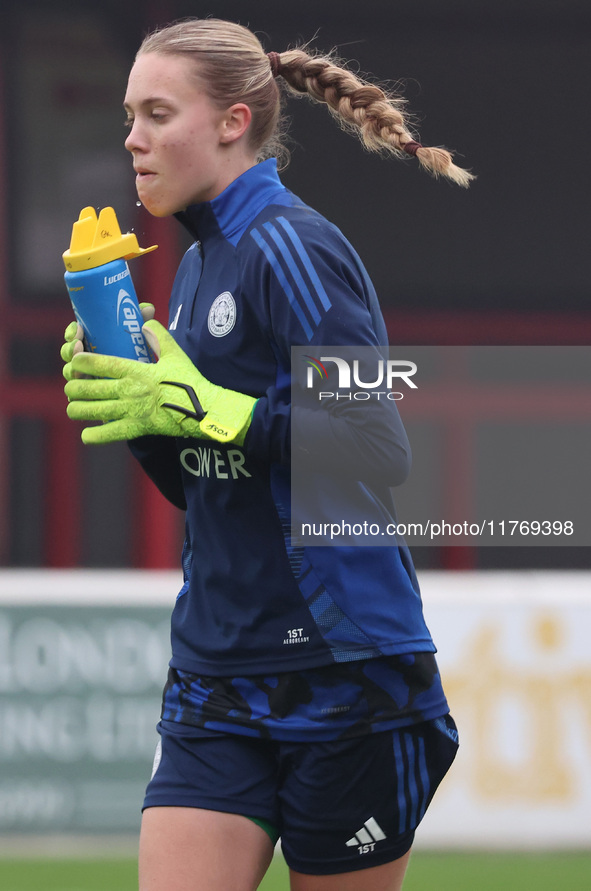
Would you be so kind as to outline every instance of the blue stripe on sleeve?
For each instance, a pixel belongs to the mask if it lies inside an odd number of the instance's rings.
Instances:
[[[295,248],[298,256],[304,265],[317,294],[325,311],[331,308],[331,302],[300,238],[288,220],[284,217],[278,217],[277,221],[282,227]]]
[[[267,222],[263,226],[273,240],[280,252],[294,280],[296,286],[300,294],[316,325],[320,322],[320,314],[315,304],[312,296],[300,272],[287,244],[271,222]]]
[[[287,297],[291,306],[303,329],[309,341],[313,335],[313,331],[302,309],[299,304],[291,286],[288,281],[282,268],[271,248],[264,240],[259,232],[256,230],[251,231],[251,235],[255,242],[265,255],[277,277],[277,278]]]

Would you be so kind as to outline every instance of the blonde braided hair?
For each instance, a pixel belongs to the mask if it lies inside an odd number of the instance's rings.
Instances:
[[[444,176],[462,186],[467,186],[474,177],[471,173],[455,165],[450,152],[443,148],[423,146],[413,139],[404,110],[405,100],[359,77],[330,55],[309,54],[304,47],[266,54],[259,40],[249,29],[232,22],[210,18],[185,20],[156,30],[144,39],[137,56],[150,52],[189,57],[195,61],[195,78],[214,104],[222,109],[240,101],[250,106],[252,114],[248,137],[258,160],[277,155],[284,157],[288,154],[281,142],[281,98],[277,80],[279,75],[288,91],[325,104],[341,126],[357,135],[370,152],[384,152],[398,156],[415,155],[421,166],[434,176]]]
[[[455,165],[450,152],[444,148],[424,146],[416,142],[410,132],[406,117],[403,111],[405,100],[387,92],[379,86],[365,81],[326,55],[311,55],[300,48],[277,54],[269,54],[272,70],[276,76],[281,76],[291,91],[300,94],[305,94],[315,101],[326,104],[331,113],[343,127],[357,135],[368,150],[374,152],[384,152],[400,156],[405,154],[416,156],[421,166],[434,176],[444,176],[467,188],[474,176],[469,172]]]

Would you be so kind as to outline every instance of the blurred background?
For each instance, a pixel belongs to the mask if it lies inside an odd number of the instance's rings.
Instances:
[[[130,267],[140,296],[155,303],[162,318],[180,252],[187,246],[175,220],[154,220],[136,206],[130,155],[125,151],[122,103],[128,71],[141,37],[153,26],[188,15],[228,17],[258,31],[266,49],[279,49],[311,39],[318,48],[337,48],[342,56],[381,81],[400,81],[424,144],[446,145],[479,177],[468,191],[421,174],[415,161],[392,162],[366,154],[357,141],[341,131],[323,108],[304,101],[289,101],[291,162],[283,177],[288,186],[340,226],[359,252],[376,284],[393,344],[590,344],[588,217],[590,167],[586,153],[591,127],[588,110],[591,7],[582,0],[500,0],[489,2],[421,0],[413,4],[372,0],[360,7],[326,0],[304,0],[292,6],[270,2],[155,0],[148,2],[3,2],[0,41],[0,303],[0,564],[16,566],[175,567],[178,559],[182,519],[140,476],[125,446],[82,450],[78,427],[65,419],[59,352],[63,330],[71,315],[63,280],[62,252],[68,247],[72,225],[82,207],[114,205],[124,231],[134,228],[142,245],[159,243],[160,249]],[[431,567],[540,566],[590,566],[589,552],[578,549],[451,549],[418,549],[416,563]],[[425,440],[423,427],[414,442]]]
[[[153,741],[146,731],[146,710],[157,715],[161,665],[166,663],[165,622],[179,559],[183,518],[142,477],[124,445],[85,450],[65,412],[59,350],[71,313],[63,279],[62,256],[81,207],[114,205],[123,231],[134,229],[141,245],[158,243],[160,249],[130,267],[140,298],[155,303],[162,319],[178,260],[187,245],[176,221],[152,220],[136,203],[131,160],[124,147],[122,99],[134,53],[147,30],[180,17],[212,15],[237,21],[258,32],[266,49],[280,51],[303,40],[338,53],[382,82],[400,82],[424,144],[448,146],[478,178],[468,191],[431,179],[410,159],[399,163],[370,156],[317,105],[289,100],[291,164],[282,176],[289,187],[338,225],[360,253],[377,287],[393,344],[587,347],[591,342],[589,215],[591,7],[585,0],[422,0],[368,0],[364,4],[303,0],[294,4],[216,0],[2,1],[0,37],[0,558],[1,567],[0,668],[3,732],[0,757],[14,784],[0,784],[0,823],[8,831],[71,829],[102,800],[103,817],[86,829],[131,828]],[[447,802],[464,814],[465,844],[493,837],[507,845],[511,832],[494,830],[510,815],[521,826],[523,814],[544,814],[549,826],[568,813],[577,827],[591,799],[591,664],[580,631],[589,628],[590,547],[468,547],[417,547],[415,552],[457,712],[464,713],[467,758],[430,838],[448,844]],[[448,448],[438,450],[443,480],[479,460],[483,437],[470,418]],[[561,437],[578,448],[576,461],[589,454],[589,392],[561,423]],[[74,729],[108,725],[112,735],[98,741],[51,747],[65,697]],[[445,419],[410,418],[412,445],[445,441]],[[127,776],[130,806],[112,823],[113,789]],[[127,601],[131,570],[154,570],[147,579]],[[123,591],[125,615],[103,601],[107,591]],[[113,652],[128,666],[123,681],[108,673]],[[520,435],[519,411],[504,419],[507,438]],[[573,835],[578,846],[591,845],[588,827]],[[462,496],[467,504],[478,495],[467,480]],[[41,708],[53,695],[57,705],[40,720]],[[89,584],[94,592],[83,608],[80,593]],[[106,764],[112,764],[110,792],[104,785]],[[58,778],[39,794],[48,773]],[[484,700],[492,705],[485,716],[477,708]],[[571,730],[557,738],[556,726]]]

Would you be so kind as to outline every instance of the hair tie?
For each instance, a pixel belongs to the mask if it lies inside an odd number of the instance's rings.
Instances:
[[[418,149],[423,147],[422,144],[414,141],[409,141],[402,146],[402,150],[406,153],[412,156],[416,155]]]
[[[276,52],[269,52],[267,55],[269,60],[273,77],[276,78],[280,74],[282,66],[280,56],[280,54]]]

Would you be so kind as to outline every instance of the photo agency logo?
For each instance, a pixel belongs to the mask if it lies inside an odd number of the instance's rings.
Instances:
[[[305,354],[301,358],[307,366],[306,370],[305,389],[316,391],[320,402],[328,399],[366,401],[372,399],[398,401],[404,398],[404,392],[400,387],[418,389],[417,385],[412,379],[417,372],[417,364],[409,360],[385,358],[372,348],[367,352],[362,348],[357,350],[357,358],[348,350],[347,355],[322,355],[318,357]]]

